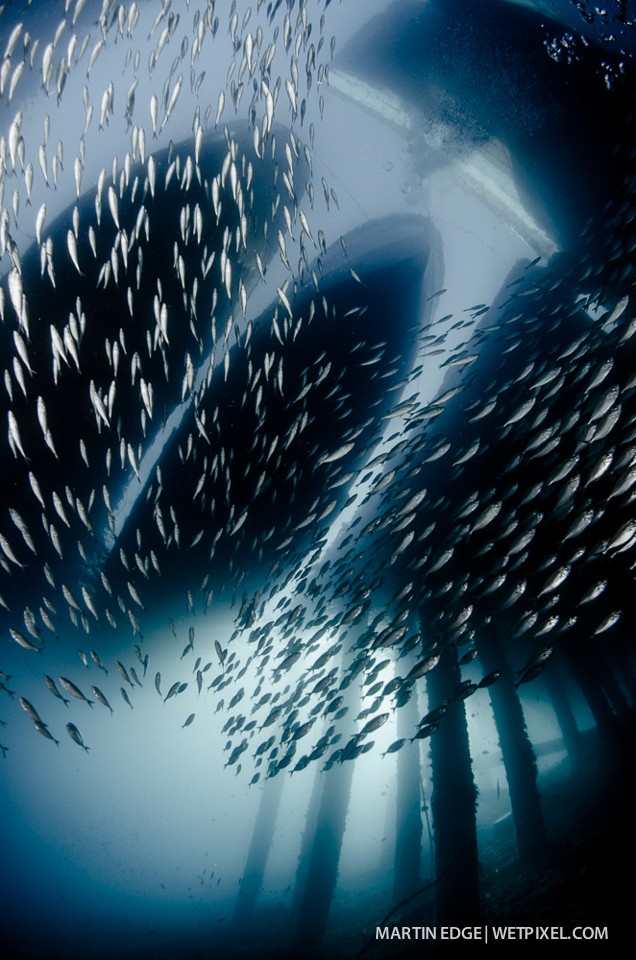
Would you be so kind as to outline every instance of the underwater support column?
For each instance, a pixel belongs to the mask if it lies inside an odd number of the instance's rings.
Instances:
[[[336,889],[341,849],[344,835],[354,769],[353,761],[344,761],[323,772],[314,784],[314,791],[320,790],[320,801],[311,848],[308,852],[303,840],[304,862],[298,866],[297,881],[303,885],[297,901],[298,907],[295,936],[295,946],[300,955],[307,955],[308,944],[318,949],[325,936],[331,903]],[[360,704],[360,689],[358,681],[354,680],[346,689],[345,703],[348,708],[348,724],[343,729],[343,740],[355,730],[353,717]],[[343,656],[343,663],[347,663],[350,655],[348,650]],[[315,803],[312,797],[311,806]]]
[[[607,654],[609,663],[632,706],[636,705],[636,676],[634,672],[632,651],[626,637],[622,635],[614,639],[613,643],[608,649]]]
[[[551,658],[543,672],[542,676],[552,704],[563,738],[563,742],[571,763],[578,764],[582,758],[583,748],[580,735],[570,701],[563,671],[562,661],[558,655]]]
[[[606,694],[601,685],[594,660],[590,653],[586,642],[576,644],[569,636],[563,650],[573,676],[578,684],[591,711],[599,733],[604,737],[608,745],[614,746],[617,742],[619,727],[617,720],[610,706]]]
[[[234,928],[240,928],[243,932],[252,923],[257,901],[261,890],[268,857],[273,837],[284,781],[280,775],[265,781],[244,870],[241,884],[235,906],[233,921]]]
[[[450,704],[437,730],[430,738],[432,781],[431,805],[435,851],[436,921],[438,925],[469,924],[477,922],[479,915],[479,871],[476,822],[477,791],[473,776],[464,700],[460,700]],[[447,702],[461,681],[455,646],[444,647],[439,663],[427,675],[427,688],[429,705],[432,709]]]
[[[611,658],[604,650],[604,656],[601,658],[597,658],[597,668],[600,681],[615,715],[620,723],[626,722],[630,714],[630,709],[626,697],[612,668],[611,663]]]
[[[340,854],[345,827],[354,768],[353,762],[346,762],[333,768],[324,774],[320,810],[298,915],[295,942],[299,951],[305,951],[308,944],[319,945],[323,940],[326,930],[330,907],[336,887]]]
[[[536,758],[528,733],[521,703],[515,685],[512,671],[505,659],[503,651],[495,626],[491,623],[482,625],[477,632],[477,645],[480,661],[486,674],[501,668],[502,673],[498,680],[488,688],[507,780],[518,852],[521,860],[528,862],[540,860],[545,853],[546,835],[537,778]]]
[[[397,754],[397,791],[395,827],[394,886],[394,899],[397,904],[412,894],[421,886],[421,853],[423,832],[421,806],[421,770],[419,741],[405,745]],[[397,710],[397,733],[399,738],[412,737],[419,719],[416,689],[408,702]]]
[[[311,858],[312,844],[316,829],[320,809],[321,791],[324,779],[321,767],[316,763],[309,805],[305,818],[302,836],[298,865],[296,870],[292,909],[294,914],[299,913],[301,900],[304,892],[309,864]]]

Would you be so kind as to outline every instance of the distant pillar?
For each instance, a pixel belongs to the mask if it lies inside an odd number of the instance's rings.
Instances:
[[[581,738],[570,702],[563,672],[562,661],[553,656],[548,663],[542,674],[562,735],[564,744],[571,762],[575,764],[579,763],[582,757],[582,747]]]
[[[482,625],[478,632],[477,645],[480,661],[486,674],[501,669],[502,673],[499,679],[488,688],[507,780],[519,857],[526,862],[540,860],[545,853],[546,835],[537,780],[536,758],[528,733],[522,707],[515,685],[512,671],[504,658],[503,650],[493,625]]]
[[[303,893],[305,888],[307,873],[311,856],[313,840],[315,835],[318,819],[324,779],[320,762],[314,764],[315,770],[308,811],[306,815],[301,843],[301,849],[296,873],[293,897],[293,905],[292,910],[295,915],[299,912]]]
[[[341,849],[344,835],[355,762],[349,759],[320,774],[314,785],[314,794],[320,795],[311,847],[303,839],[303,853],[297,876],[300,891],[295,898],[298,905],[295,940],[299,955],[310,955],[308,944],[314,950],[319,948],[326,932],[331,903],[336,889]],[[349,709],[347,723],[342,725],[343,737],[342,744],[346,744],[348,735],[353,734],[355,727],[354,716],[360,705],[360,694],[359,681],[355,679],[346,687],[345,702]],[[343,663],[348,663],[348,652],[343,658]],[[316,801],[312,796],[311,807]]]
[[[300,956],[309,944],[316,948],[321,944],[325,934],[332,899],[336,888],[341,847],[344,834],[354,768],[354,761],[346,761],[322,774],[322,790],[320,808],[302,893],[300,900],[296,931],[296,943]]]
[[[581,690],[594,718],[597,728],[608,743],[616,744],[619,732],[619,727],[615,716],[599,681],[599,677],[585,644],[578,646],[569,641],[565,649],[565,654],[572,673]]]
[[[257,901],[262,887],[263,879],[272,842],[284,782],[281,774],[264,782],[259,807],[235,908],[232,926],[244,929],[252,924]]]
[[[394,902],[399,903],[421,887],[422,812],[421,789],[421,771],[419,741],[412,743],[406,743],[397,754],[397,791],[395,821],[396,828],[395,843]],[[399,738],[411,738],[417,729],[419,715],[415,690],[408,703],[397,710],[397,733]]]
[[[464,701],[458,701],[450,705],[437,730],[430,738],[432,781],[431,806],[435,847],[436,918],[438,925],[471,924],[479,920],[479,870],[477,846],[476,815],[477,791],[473,776]],[[427,689],[430,708],[434,709],[447,701],[462,680],[454,646],[444,650],[436,667],[427,674]]]

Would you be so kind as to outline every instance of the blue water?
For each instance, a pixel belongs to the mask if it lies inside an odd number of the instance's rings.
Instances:
[[[634,849],[625,772],[633,747],[632,553],[634,188],[632,23],[625,3],[583,11],[574,3],[453,2],[196,4],[145,2],[120,8],[80,5],[12,3],[0,13],[2,164],[2,437],[0,731],[3,944],[11,957],[406,957],[446,947],[376,938],[376,928],[532,926],[599,926],[616,943],[627,917],[616,852]],[[523,848],[519,825],[530,814],[509,786],[522,756],[542,813],[534,858]],[[444,863],[442,853],[465,826],[466,837]],[[494,687],[511,695],[496,719]]]

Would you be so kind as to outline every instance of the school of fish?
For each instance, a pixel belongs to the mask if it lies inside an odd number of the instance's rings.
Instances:
[[[374,222],[329,244],[314,220],[313,128],[304,126],[308,98],[321,98],[337,43],[324,32],[328,0],[317,17],[308,0],[260,2],[270,35],[231,5],[160,2],[150,23],[151,55],[144,63],[134,37],[148,17],[144,5],[65,0],[63,16],[35,39],[20,20],[1,31],[0,95],[12,115],[0,141],[0,340],[4,368],[0,415],[5,504],[0,515],[0,613],[8,671],[0,673],[0,692],[20,706],[40,736],[60,744],[45,720],[47,698],[133,711],[138,696],[197,699],[181,725],[204,724],[226,736],[227,765],[241,769],[249,750],[252,780],[353,760],[373,748],[372,736],[406,703],[449,646],[462,666],[479,659],[480,626],[495,624],[520,685],[536,678],[556,651],[593,650],[631,622],[636,477],[633,271],[636,174],[626,180],[574,254],[515,267],[495,303],[470,306],[463,317],[434,317],[444,295],[440,238],[428,220],[410,215]],[[85,121],[79,144],[49,140],[55,119],[47,114],[40,143],[28,140],[21,91],[31,85],[59,105],[80,73]],[[105,147],[118,110],[128,130],[129,152],[104,162],[95,187],[82,189],[88,152]],[[462,682],[448,702],[430,704],[410,742],[434,735],[449,704],[497,681],[498,670]],[[73,170],[75,200],[49,223],[47,204],[31,205],[38,186],[54,191],[63,166]],[[233,50],[225,90],[210,90],[202,64],[224,30]],[[169,678],[153,669],[153,650],[143,635],[159,616],[174,644],[174,671]],[[111,80],[95,101],[87,80],[116,46],[128,80]],[[187,137],[153,150],[154,141],[175,124],[187,86],[197,101]],[[42,662],[42,700],[34,707],[20,692],[20,664],[34,656]],[[223,592],[238,596],[234,632],[222,637],[208,625]],[[256,311],[249,302],[276,260],[286,272],[271,305]],[[417,381],[428,362],[448,368],[447,378],[433,402],[422,402]],[[55,641],[72,648],[81,642],[77,676],[54,676]],[[147,104],[138,93],[143,70],[156,87]],[[66,733],[88,755],[80,726],[68,721]],[[338,206],[337,194],[322,176],[325,207]],[[344,509],[351,518],[334,540],[330,527]],[[246,120],[230,118],[244,97],[251,98]],[[444,344],[457,329],[466,335],[460,347]],[[368,255],[372,245],[383,254],[381,268]],[[404,737],[388,746],[389,754],[409,745]],[[289,76],[272,72],[283,59]],[[21,231],[35,240],[20,249]],[[24,719],[16,709],[6,727]]]

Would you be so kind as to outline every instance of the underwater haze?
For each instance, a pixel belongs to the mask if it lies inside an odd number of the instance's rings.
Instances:
[[[629,892],[619,868],[635,854],[630,775],[634,746],[634,577],[636,538],[636,176],[634,59],[636,27],[630,3],[577,0],[251,0],[16,0],[0,5],[0,799],[2,945],[8,958],[296,958],[366,960],[541,949],[547,940],[614,950],[629,933]]]

